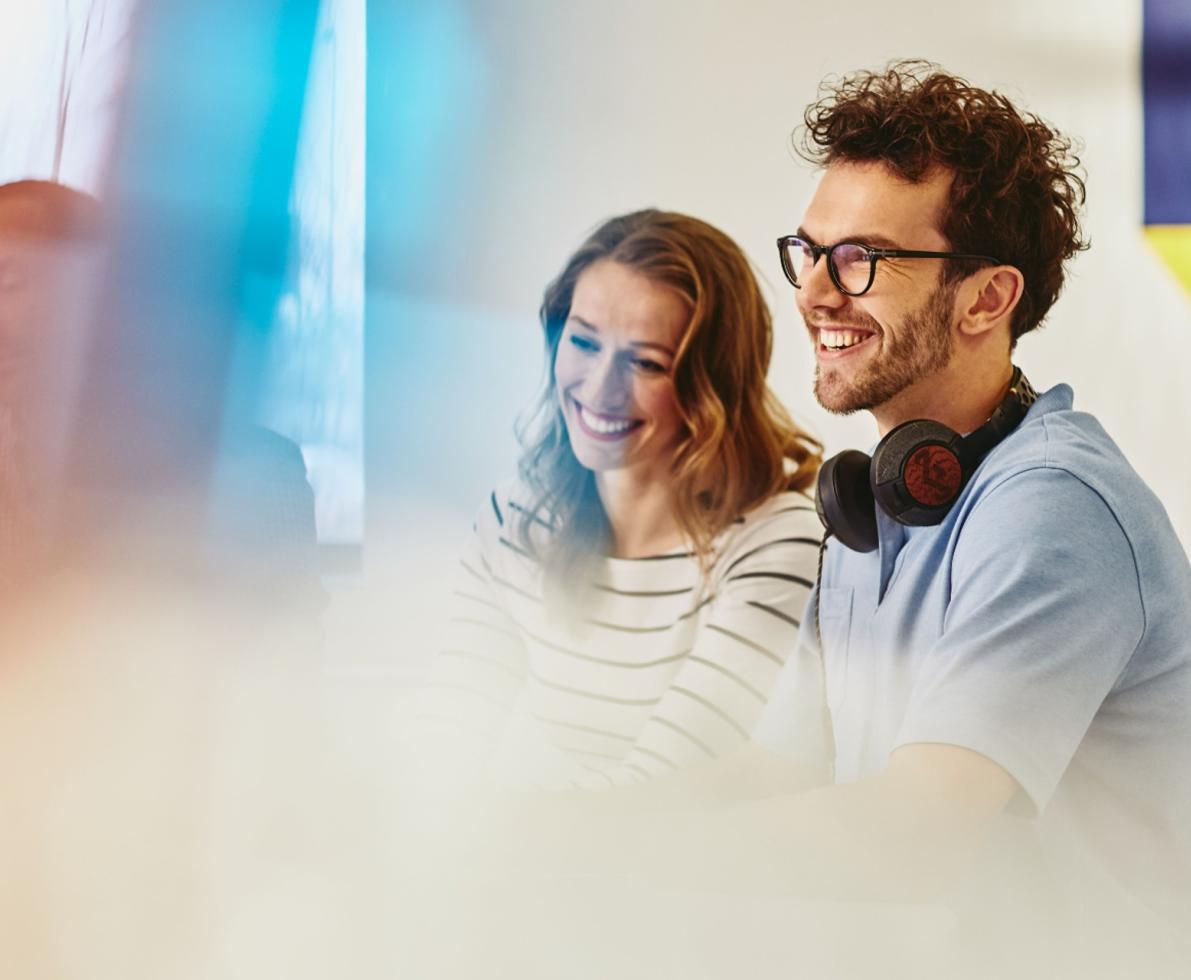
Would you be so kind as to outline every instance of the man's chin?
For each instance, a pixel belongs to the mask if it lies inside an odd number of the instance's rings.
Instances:
[[[870,400],[864,397],[864,393],[857,390],[852,386],[840,382],[838,378],[825,378],[817,375],[814,387],[814,395],[821,406],[830,413],[840,415],[847,415],[872,408]]]

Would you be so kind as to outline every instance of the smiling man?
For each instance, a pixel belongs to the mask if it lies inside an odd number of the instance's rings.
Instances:
[[[872,455],[850,452],[825,463],[819,482],[819,508],[831,537],[799,643],[821,651],[837,786],[785,804],[792,827],[814,812],[834,822],[842,849],[860,836],[920,866],[934,855],[965,853],[982,841],[994,821],[1033,841],[1061,872],[1059,887],[1106,883],[1166,916],[1186,912],[1191,866],[1191,569],[1164,510],[1093,416],[1073,410],[1073,392],[1063,384],[1037,396],[1010,358],[1020,336],[1038,327],[1061,291],[1065,261],[1084,247],[1077,216],[1084,189],[1068,139],[1006,99],[920,62],[843,78],[807,111],[803,154],[823,172],[797,233],[778,239],[781,260],[816,352],[815,396],[832,413],[871,412],[881,439]],[[780,682],[754,739],[779,754],[796,755],[801,682],[792,675]]]

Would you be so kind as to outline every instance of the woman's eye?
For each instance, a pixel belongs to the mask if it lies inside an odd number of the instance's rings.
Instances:
[[[645,373],[654,374],[666,374],[667,368],[658,362],[647,359],[635,359],[634,364],[637,368]]]
[[[577,335],[571,335],[570,341],[573,346],[581,351],[588,352],[593,352],[598,350],[598,345],[592,341]]]

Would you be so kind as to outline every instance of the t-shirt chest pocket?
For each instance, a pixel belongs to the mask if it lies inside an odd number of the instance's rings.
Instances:
[[[826,694],[828,705],[834,713],[842,705],[847,685],[847,669],[854,589],[838,587],[823,587],[819,595],[819,626],[821,633],[821,645],[825,674]]]

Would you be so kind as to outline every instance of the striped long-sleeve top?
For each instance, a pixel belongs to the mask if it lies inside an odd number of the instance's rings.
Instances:
[[[519,545],[518,521],[532,521],[534,535],[549,534],[548,526],[529,511],[516,482],[495,490],[478,515],[470,549],[462,558],[455,607],[430,673],[416,722],[421,734],[481,746],[489,779],[508,784],[549,788],[626,786],[711,759],[746,741],[794,644],[814,575],[821,529],[810,498],[798,492],[779,493],[740,518],[719,537],[709,574],[704,574],[695,555],[682,550],[636,559],[603,558],[595,564],[589,600],[576,618],[553,614],[544,602],[537,562]]]

